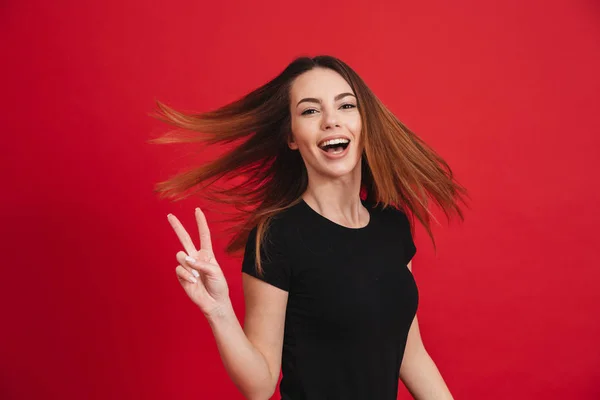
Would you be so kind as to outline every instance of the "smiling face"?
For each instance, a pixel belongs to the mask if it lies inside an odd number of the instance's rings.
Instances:
[[[291,87],[290,100],[291,125],[293,138],[287,143],[292,150],[299,150],[308,171],[309,176],[316,174],[331,178],[339,178],[347,175],[351,176],[360,171],[360,163],[361,151],[359,147],[362,122],[357,106],[357,101],[355,94],[346,80],[335,71],[325,68],[315,68],[297,77]]]

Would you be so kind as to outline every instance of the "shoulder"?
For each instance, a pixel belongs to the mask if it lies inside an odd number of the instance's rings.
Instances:
[[[381,216],[384,221],[383,225],[385,230],[389,235],[402,244],[403,254],[403,262],[408,264],[417,251],[413,236],[413,232],[414,230],[409,219],[408,213],[401,208],[390,205],[384,208],[383,205],[373,205],[373,209],[380,213]]]
[[[265,237],[272,241],[282,244],[286,241],[289,236],[291,231],[297,222],[297,206],[293,206],[278,213],[270,218],[266,227],[265,233]]]
[[[287,243],[289,239],[292,229],[295,225],[295,210],[293,205],[292,207],[282,211],[271,217],[263,228],[261,244],[262,250],[275,249],[280,252],[287,248]],[[250,231],[247,242],[247,246],[254,248],[256,243],[256,239],[258,234],[258,227],[256,224]]]
[[[392,205],[385,207],[381,204],[378,205],[374,203],[366,203],[365,205],[374,211],[380,214],[388,221],[393,222],[396,227],[401,226],[399,227],[406,228],[411,226],[408,216],[407,212],[400,208]]]
[[[405,226],[410,226],[410,222],[408,216],[408,214],[403,210],[399,208],[397,208],[393,206],[389,206],[388,209],[390,214],[401,224]]]

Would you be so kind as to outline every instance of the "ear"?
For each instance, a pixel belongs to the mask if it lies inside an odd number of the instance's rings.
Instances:
[[[288,147],[293,150],[298,150],[298,146],[294,139],[292,134],[290,132],[290,135],[288,137]]]

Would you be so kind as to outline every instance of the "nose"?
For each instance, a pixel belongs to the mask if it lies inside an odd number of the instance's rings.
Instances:
[[[335,112],[331,111],[323,111],[322,127],[321,125],[322,130],[329,130],[340,126],[338,118]]]

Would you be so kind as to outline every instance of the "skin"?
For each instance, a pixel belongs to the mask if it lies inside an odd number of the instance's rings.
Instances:
[[[291,149],[299,151],[306,165],[309,181],[308,188],[303,197],[307,204],[317,212],[336,223],[350,228],[363,227],[368,223],[369,213],[361,203],[359,197],[361,178],[361,150],[359,146],[362,124],[355,95],[349,84],[335,71],[323,68],[316,68],[299,76],[291,86],[290,97],[290,107],[292,134],[288,144]],[[340,135],[351,140],[347,154],[342,158],[333,160],[328,158],[317,145],[322,139]]]
[[[288,297],[287,292],[244,273],[242,279],[246,311],[244,327],[242,328],[230,302],[227,282],[213,252],[210,232],[204,213],[197,207],[195,214],[202,245],[197,249],[190,236],[176,217],[169,213],[168,219],[185,250],[176,254],[177,262],[176,273],[180,283],[189,297],[203,312],[211,327],[224,365],[230,377],[245,398],[265,400],[273,395],[280,374],[285,316]],[[354,94],[348,83],[337,73],[329,69],[317,68],[300,75],[293,83],[290,92],[290,111],[292,119],[292,134],[288,142],[290,149],[300,152],[308,171],[309,185],[302,197],[310,207],[335,223],[352,228],[365,226],[369,220],[369,212],[361,203],[359,195],[361,178],[359,141],[362,127],[362,123]],[[415,399],[448,399],[452,398],[433,362],[423,347],[416,316],[410,328],[405,354],[399,375]],[[332,135],[343,135],[351,140],[349,151],[343,158],[332,160],[325,156],[316,143]]]

